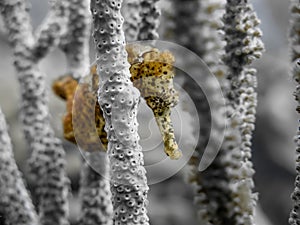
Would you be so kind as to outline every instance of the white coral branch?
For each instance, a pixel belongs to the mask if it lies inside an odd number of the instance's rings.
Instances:
[[[297,102],[297,112],[300,113],[300,55],[299,53],[300,37],[299,33],[300,31],[299,27],[300,23],[300,6],[299,1],[295,0],[291,0],[291,7],[290,36],[290,47],[291,51],[292,75],[295,80],[297,85],[296,89],[294,93],[295,99]],[[297,175],[295,181],[295,187],[291,197],[293,201],[293,207],[290,213],[289,222],[290,225],[295,225],[300,224],[300,127],[295,138],[296,148],[296,154],[297,158],[296,163],[296,169]]]
[[[45,79],[38,67],[35,52],[36,41],[33,35],[28,12],[26,1],[19,0],[13,1],[6,0],[0,2],[1,12],[7,29],[9,34],[9,40],[14,52],[14,63],[20,85],[22,101],[21,106],[21,118],[26,139],[32,150],[32,153],[29,160],[30,169],[32,176],[36,177],[37,183],[37,193],[39,214],[41,223],[45,225],[51,224],[68,225],[68,202],[67,202],[69,182],[65,172],[65,154],[60,141],[55,137],[53,129],[50,125],[49,110],[47,104],[47,99],[45,83]],[[57,39],[56,35],[46,33],[55,31],[52,29],[48,29],[46,25],[44,31],[39,42],[45,44],[48,40]],[[65,29],[66,24],[60,22],[61,30]],[[54,44],[58,41],[49,41],[49,45]],[[45,20],[50,22],[48,23],[53,23],[53,19]],[[39,53],[41,57],[45,54]],[[44,51],[48,51],[49,46]]]
[[[96,48],[97,69],[100,78],[99,99],[99,103],[103,110],[106,123],[106,129],[109,141],[108,148],[108,154],[110,162],[110,168],[112,199],[114,209],[113,220],[113,224],[149,224],[146,208],[148,187],[145,173],[143,155],[141,147],[138,142],[139,138],[137,131],[138,127],[137,118],[137,107],[141,96],[130,80],[129,64],[127,61],[127,53],[125,47],[125,37],[122,29],[124,20],[120,12],[123,0],[91,0],[91,8],[94,24],[94,31],[93,35]]]
[[[5,220],[7,224],[22,225],[37,225],[39,224],[37,215],[28,192],[27,192],[22,176],[21,172],[19,171],[15,161],[10,138],[8,134],[7,127],[3,113],[0,108],[0,185],[0,196],[1,194],[0,203],[0,210],[5,216]]]

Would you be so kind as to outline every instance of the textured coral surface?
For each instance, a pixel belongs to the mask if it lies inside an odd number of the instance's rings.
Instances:
[[[291,8],[290,37],[291,59],[292,65],[293,67],[292,74],[297,84],[296,91],[295,89],[294,95],[298,105],[296,109],[299,114],[300,112],[300,56],[299,52],[300,36],[300,31],[299,27],[300,21],[300,6],[299,1],[293,0],[291,2]],[[289,223],[291,225],[295,225],[300,224],[300,167],[299,163],[300,159],[300,128],[298,128],[297,136],[295,138],[296,146],[296,153],[297,157],[296,164],[296,168],[297,174],[295,182],[295,186],[294,191],[291,196],[294,204],[292,210],[290,214]]]
[[[19,170],[15,161],[11,141],[9,136],[5,119],[0,107],[0,191],[1,195],[0,202],[0,210],[5,216],[5,224],[26,225],[39,225],[38,218],[36,213],[29,193],[26,189],[23,179],[22,175]]]
[[[137,109],[140,98],[139,93],[130,80],[129,64],[127,60],[127,53],[125,47],[125,38],[123,30],[123,18],[120,12],[122,4],[122,0],[105,0],[101,1],[97,0],[91,0],[91,9],[94,25],[93,37],[96,48],[97,70],[100,79],[98,97],[99,103],[103,111],[106,124],[105,127],[109,141],[108,148],[108,155],[110,163],[110,181],[112,196],[112,202],[114,210],[113,219],[113,224],[140,224],[149,225],[149,220],[146,209],[148,188],[142,150],[139,141],[137,117]]]

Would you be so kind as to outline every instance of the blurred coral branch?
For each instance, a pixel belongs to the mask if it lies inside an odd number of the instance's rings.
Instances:
[[[136,41],[138,37],[139,29],[140,31],[141,13],[141,0],[128,0],[126,5],[125,3],[122,9],[122,14],[124,17],[124,30],[126,41],[129,42]]]
[[[299,51],[300,37],[300,5],[299,1],[295,0],[291,0],[291,8],[290,35],[289,33],[290,39],[290,45],[291,55],[292,69],[293,67],[292,73],[293,77],[296,82],[297,86],[294,95],[297,102],[297,112],[300,113],[300,55]],[[295,137],[296,147],[296,154],[297,158],[296,163],[296,170],[297,174],[295,182],[295,188],[291,196],[294,204],[293,208],[290,213],[289,224],[292,225],[300,224],[300,166],[300,126],[297,133],[297,136]]]
[[[10,138],[8,134],[7,127],[3,113],[0,108],[0,197],[0,210],[1,214],[6,215],[4,219],[6,224],[25,225],[39,225],[37,214],[31,200],[30,195],[26,189],[21,173],[18,169],[15,160]]]
[[[256,70],[252,68],[247,68],[254,60],[260,58],[264,49],[264,46],[261,40],[262,33],[258,26],[260,22],[257,17],[249,0],[227,0],[226,9],[223,19],[224,25],[223,30],[226,43],[225,52],[223,59],[228,68],[228,74],[227,78],[230,83],[230,87],[227,93],[228,107],[227,115],[229,124],[228,133],[225,138],[224,149],[226,156],[224,160],[227,165],[226,171],[230,182],[229,186],[231,193],[231,198],[228,206],[229,216],[234,220],[234,224],[254,224],[254,211],[256,204],[257,194],[253,192],[254,185],[253,178],[254,171],[251,159],[252,136],[255,124],[257,99],[256,88],[257,83],[256,78]],[[234,207],[234,212],[231,211]]]
[[[160,22],[159,18],[161,13],[160,9],[157,4],[158,0],[140,0],[141,8],[141,14],[140,12],[141,19],[139,27],[139,31],[138,35],[137,40],[154,40],[158,39],[159,35],[158,33],[158,29]]]
[[[90,5],[90,0],[68,0],[69,8],[69,15],[67,27],[67,32],[61,37],[60,42],[60,47],[64,52],[67,58],[67,64],[68,74],[72,74],[73,77],[78,79],[89,74],[89,68],[90,64],[89,55],[89,45],[91,26],[91,14],[89,9]]]
[[[201,224],[209,225],[227,223],[226,206],[229,194],[228,187],[228,180],[225,174],[226,165],[223,162],[222,157],[223,151],[221,150],[209,166],[203,170],[202,166],[210,161],[210,157],[215,156],[213,153],[218,146],[218,143],[222,137],[225,126],[225,108],[224,101],[217,95],[220,88],[224,91],[228,83],[226,80],[226,69],[219,58],[224,54],[224,44],[221,39],[219,31],[222,25],[221,18],[224,12],[225,1],[205,0],[190,0],[180,4],[176,0],[174,3],[174,16],[175,23],[174,34],[181,34],[176,36],[184,46],[196,52],[206,64],[217,80],[211,75],[199,74],[202,79],[204,89],[202,90],[195,81],[187,77],[183,86],[188,92],[197,107],[198,115],[201,124],[200,131],[200,136],[194,153],[189,163],[189,172],[187,178],[188,182],[191,183],[194,189],[194,202],[197,212],[197,218]],[[199,171],[200,162],[203,171]],[[214,83],[218,81],[220,85]],[[207,99],[208,94],[210,100]],[[214,127],[212,123],[216,123]]]
[[[57,224],[64,225],[69,224],[68,219],[68,204],[67,200],[69,187],[69,181],[65,173],[65,154],[61,144],[60,140],[56,138],[53,130],[50,124],[44,75],[39,69],[37,63],[45,54],[41,52],[54,48],[59,42],[59,38],[66,29],[67,14],[65,10],[69,1],[61,1],[51,8],[48,18],[38,33],[37,37],[33,36],[27,5],[26,1],[16,0],[18,1],[1,1],[0,6],[5,25],[9,34],[9,40],[14,52],[14,65],[16,70],[22,93],[21,114],[26,139],[32,151],[29,161],[31,175],[36,181],[36,193],[38,201],[38,210],[41,224]],[[57,15],[63,20],[58,20]]]

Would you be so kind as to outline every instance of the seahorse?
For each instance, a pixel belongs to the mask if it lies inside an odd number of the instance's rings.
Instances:
[[[140,92],[142,97],[153,112],[155,118],[164,142],[164,152],[172,159],[179,159],[182,155],[175,138],[174,130],[171,118],[171,109],[177,105],[179,100],[179,96],[173,85],[173,79],[175,75],[173,66],[175,59],[171,52],[167,51],[160,52],[158,49],[148,46],[134,45],[127,45],[128,61],[131,65],[130,69],[131,75],[131,80],[133,84]],[[108,144],[106,133],[104,129],[105,125],[105,121],[103,117],[102,111],[97,101],[98,77],[96,70],[96,66],[91,67],[92,83],[90,86],[86,83],[80,84],[71,76],[64,76],[55,81],[53,85],[53,89],[56,94],[67,101],[67,112],[63,119],[64,131],[64,137],[75,144],[79,142],[84,143],[79,146],[87,150],[92,151],[96,146],[98,137],[106,149]],[[95,111],[95,121],[90,120],[91,116]],[[73,128],[72,120],[76,125],[76,129]],[[96,126],[97,133],[91,129]]]
[[[152,110],[164,141],[164,152],[172,159],[179,159],[182,154],[178,147],[175,137],[173,125],[171,119],[171,109],[177,105],[179,100],[179,96],[173,85],[173,79],[175,75],[173,66],[175,59],[171,52],[165,51],[160,52],[159,49],[133,45],[128,45],[127,48],[128,56],[128,60],[131,65],[130,70],[133,84],[141,93],[141,95],[145,100],[150,109]]]
[[[55,94],[65,100],[66,100],[66,113],[63,117],[63,122],[64,138],[72,143],[80,145],[78,146],[86,151],[94,151],[99,149],[99,137],[102,144],[101,149],[106,151],[108,142],[107,135],[104,129],[105,125],[105,122],[102,111],[97,101],[98,78],[95,65],[91,69],[91,75],[86,78],[87,79],[91,78],[91,85],[88,82],[80,83],[70,75],[63,76],[54,81],[52,88]],[[90,119],[94,117],[94,121]]]

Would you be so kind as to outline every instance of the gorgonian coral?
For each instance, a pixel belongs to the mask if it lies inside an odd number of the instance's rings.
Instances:
[[[290,37],[291,59],[293,68],[292,73],[293,77],[296,81],[297,85],[294,95],[297,102],[297,112],[300,113],[300,55],[299,51],[300,37],[300,6],[299,1],[293,0],[291,2],[291,10],[290,33]],[[299,212],[300,206],[300,166],[299,162],[300,154],[300,127],[295,138],[296,146],[296,152],[297,156],[296,167],[297,174],[295,182],[295,187],[291,197],[294,203],[293,208],[290,213],[289,224],[294,225],[300,224],[300,210]]]
[[[141,13],[141,0],[128,0],[124,5],[122,9],[122,16],[123,14],[125,20],[124,23],[124,31],[126,39],[127,42],[136,41],[138,37],[139,29],[140,31]]]
[[[91,14],[89,8],[90,4],[90,0],[72,0],[68,1],[69,5],[68,9],[69,11],[68,24],[67,23],[68,31],[60,40],[60,47],[64,52],[66,56],[68,69],[68,73],[73,75],[74,78],[79,78],[88,73],[89,63],[90,65],[89,56],[89,45],[91,26]]]
[[[68,205],[67,201],[69,181],[65,173],[65,167],[64,152],[60,140],[55,137],[54,132],[50,124],[49,111],[47,104],[46,88],[44,76],[38,67],[37,62],[47,53],[42,53],[36,49],[42,50],[46,52],[53,48],[57,44],[60,37],[66,29],[67,24],[65,19],[57,20],[56,15],[60,18],[68,18],[68,13],[64,10],[68,5],[68,1],[61,1],[52,7],[47,22],[43,24],[38,36],[33,35],[26,1],[17,0],[17,1],[0,1],[1,13],[10,38],[9,40],[14,52],[14,64],[20,85],[21,95],[22,99],[21,104],[21,118],[26,139],[32,150],[31,156],[29,160],[30,172],[32,176],[36,178],[36,193],[38,201],[38,209],[41,224],[55,224],[64,225],[69,224],[68,219]]]
[[[140,15],[141,17],[141,21],[139,27],[138,40],[154,40],[158,39],[159,35],[158,32],[158,28],[160,23],[159,18],[161,13],[159,8],[157,5],[158,0],[142,0],[140,1],[141,7],[141,11]]]
[[[3,113],[0,108],[0,185],[0,192],[1,196],[0,201],[0,212],[5,215],[5,224],[26,225],[39,225],[38,218],[36,213],[29,194],[26,189],[25,185],[23,181],[21,172],[19,171],[15,161],[12,147],[10,138],[8,134],[7,127]]]
[[[231,181],[230,186],[232,193],[232,203],[228,202],[228,207],[233,207],[236,209],[234,213],[230,215],[234,219],[236,224],[254,224],[254,209],[256,202],[256,196],[253,192],[254,185],[253,180],[254,169],[251,160],[251,139],[254,128],[257,99],[256,101],[256,70],[251,68],[247,68],[254,60],[261,57],[264,48],[260,38],[262,34],[258,26],[260,22],[257,18],[252,6],[248,0],[227,0],[226,11],[223,18],[224,24],[223,30],[225,34],[225,42],[226,40],[225,53],[223,60],[228,68],[228,74],[227,78],[230,83],[230,88],[227,95],[229,105],[228,112],[228,117],[231,133],[228,133],[225,139],[224,147],[227,152],[227,174]]]
[[[98,154],[90,153],[84,153],[87,161],[84,164],[81,172],[80,189],[81,209],[81,213],[79,221],[79,224],[96,225],[100,224],[103,225],[112,225],[112,210],[113,212],[111,201],[111,192],[109,188],[109,184],[108,169],[109,169],[107,155],[103,153]],[[89,163],[92,163],[94,167],[90,167]],[[96,166],[97,172],[95,169]]]
[[[192,99],[196,107],[201,126],[197,125],[193,123],[192,125],[197,131],[200,127],[200,134],[195,151],[189,162],[187,181],[193,186],[194,192],[194,202],[197,213],[197,218],[201,224],[209,225],[227,223],[226,206],[230,193],[227,187],[229,182],[225,172],[225,166],[223,162],[223,153],[222,148],[218,154],[214,154],[218,149],[224,135],[225,125],[225,102],[219,94],[221,90],[220,89],[224,90],[227,85],[226,79],[226,70],[222,64],[220,59],[223,52],[224,42],[223,44],[219,30],[222,25],[221,18],[224,12],[225,1],[205,0],[189,0],[184,2],[176,1],[172,2],[174,10],[173,15],[174,22],[173,35],[183,45],[197,54],[203,61],[209,67],[210,71],[198,73],[196,65],[195,70],[204,85],[200,87],[194,80],[187,76],[183,87]],[[209,166],[207,164],[211,162]]]
[[[125,47],[125,38],[123,30],[123,19],[120,12],[122,4],[122,0],[105,0],[101,1],[97,0],[91,0],[91,9],[94,25],[94,30],[93,35],[96,48],[97,71],[99,75],[99,103],[103,111],[106,124],[106,130],[109,142],[108,145],[108,155],[110,163],[110,180],[112,196],[112,202],[114,210],[113,219],[113,224],[149,224],[149,220],[146,213],[147,195],[148,190],[147,181],[145,174],[146,172],[143,166],[143,156],[141,147],[138,142],[139,138],[137,131],[137,108],[140,96],[138,90],[134,88],[130,80],[129,64],[127,60],[127,53]]]

